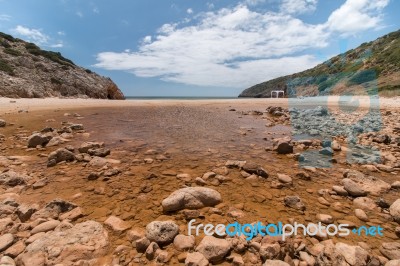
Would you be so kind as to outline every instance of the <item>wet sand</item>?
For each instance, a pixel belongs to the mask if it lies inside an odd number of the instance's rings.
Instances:
[[[187,234],[187,223],[182,212],[164,213],[160,202],[174,191],[185,186],[195,186],[195,179],[212,170],[228,178],[223,182],[212,181],[206,185],[221,193],[223,203],[216,206],[220,212],[212,208],[204,208],[200,210],[201,223],[230,223],[236,220],[242,223],[262,221],[288,223],[293,219],[300,223],[316,222],[316,214],[323,213],[331,215],[336,220],[349,220],[359,227],[366,224],[354,217],[352,200],[347,197],[333,197],[320,191],[339,184],[346,169],[366,170],[358,165],[347,165],[345,151],[335,153],[334,157],[338,162],[332,168],[307,171],[298,167],[298,162],[289,156],[277,154],[271,150],[273,139],[291,135],[291,126],[278,124],[266,128],[266,120],[261,116],[244,113],[253,110],[264,111],[269,106],[293,106],[287,99],[190,100],[137,100],[117,101],[62,99],[1,99],[0,100],[0,117],[13,125],[0,129],[6,138],[1,144],[3,163],[0,170],[12,169],[16,171],[30,173],[34,181],[46,179],[46,186],[35,189],[31,186],[11,188],[0,187],[0,194],[15,192],[20,195],[20,201],[32,204],[36,203],[42,206],[56,198],[72,201],[84,210],[84,216],[75,223],[91,220],[103,222],[112,214],[126,221],[134,228],[144,228],[153,220],[174,220],[180,227],[181,233]],[[47,154],[68,144],[77,147],[88,141],[102,141],[112,152],[107,158],[116,160],[104,167],[94,167],[82,162],[63,163],[47,168]],[[84,125],[84,132],[77,133],[67,143],[57,146],[26,150],[26,138],[33,132],[48,127],[58,128],[66,121]],[[352,244],[367,242],[374,254],[379,254],[378,249],[382,242],[399,241],[394,232],[397,223],[385,221],[380,212],[370,211],[368,215],[370,220],[367,224],[383,226],[386,235],[374,237],[356,236],[332,239]],[[227,159],[251,162],[263,167],[269,174],[269,178],[249,181],[244,178],[239,170],[224,168]],[[284,207],[283,198],[290,195],[298,195],[307,207],[305,213]],[[109,258],[118,245],[132,246],[126,236],[110,232],[111,242]],[[90,181],[86,178],[90,173],[104,171],[118,168],[120,174],[104,179]],[[277,180],[277,174],[285,174],[293,177],[293,185],[281,188],[274,188],[271,182]],[[400,103],[396,99],[380,99],[381,109],[398,111]],[[399,174],[381,171],[373,174],[390,184],[398,179]],[[317,105],[320,100],[298,99],[295,106]],[[387,202],[394,202],[398,197],[398,191],[391,190],[383,196]],[[170,246],[165,249],[173,255],[169,265],[178,264],[176,251]],[[310,181],[295,179],[298,172],[306,172],[312,177]],[[317,202],[320,196],[332,204],[328,206]],[[177,178],[177,173],[191,176],[181,179]],[[333,206],[339,201],[340,207]],[[225,262],[220,265],[231,265]],[[337,107],[334,102],[331,107]]]

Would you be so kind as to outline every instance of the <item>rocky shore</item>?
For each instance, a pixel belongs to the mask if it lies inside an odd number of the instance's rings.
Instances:
[[[205,103],[197,105],[183,104],[176,105],[79,109],[11,112],[0,116],[0,266],[22,265],[26,266],[47,265],[255,265],[400,265],[400,129],[398,108],[381,110],[370,117],[360,110],[344,115],[342,111],[316,107],[309,108],[270,106],[258,108],[232,103],[227,104]],[[256,235],[249,239],[245,236],[195,235],[187,229],[191,220],[194,226],[204,224],[256,223],[275,224],[280,221],[286,224],[347,224],[349,230],[381,226],[383,234],[351,233],[347,236],[332,235],[326,229],[313,235],[292,235],[283,240],[280,236]],[[330,167],[320,168],[311,154],[328,163]],[[374,152],[361,154],[357,147],[374,147]],[[334,118],[341,123],[332,129],[326,122]],[[357,136],[351,145],[345,135]],[[361,127],[356,123],[364,117]],[[349,161],[349,154],[356,158]]]

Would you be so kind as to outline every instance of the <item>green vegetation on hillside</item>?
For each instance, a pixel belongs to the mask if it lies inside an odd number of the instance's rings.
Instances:
[[[39,47],[32,43],[26,43],[25,46],[26,49],[30,54],[38,56],[42,56],[62,65],[68,66],[73,65],[75,65],[71,60],[67,59],[60,54],[62,53],[49,51],[43,50],[42,51]]]
[[[362,44],[356,48],[334,57],[323,63],[313,68],[292,75],[280,77],[269,81],[258,84],[247,89],[242,92],[238,97],[270,97],[271,90],[284,90],[288,93],[296,93],[296,89],[300,87],[309,87],[313,86],[317,87],[320,94],[327,94],[338,84],[343,84],[349,87],[354,85],[365,84],[377,79],[395,74],[400,72],[400,29],[382,37],[374,41]],[[400,84],[395,83],[386,85],[380,90],[390,90],[390,88],[396,89]]]
[[[2,71],[10,75],[14,75],[14,71],[13,69],[5,60],[1,59],[0,60],[0,71]]]

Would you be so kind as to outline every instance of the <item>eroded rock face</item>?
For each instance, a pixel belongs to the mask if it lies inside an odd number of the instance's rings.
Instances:
[[[20,40],[8,41],[0,35],[0,40],[2,43],[6,42],[10,49],[19,51],[20,55],[17,56],[4,52],[4,49],[0,49],[0,58],[5,61],[10,70],[9,72],[4,71],[0,71],[0,97],[23,98],[65,97],[93,98],[108,99],[124,99],[124,96],[115,83],[110,79],[99,75],[87,69],[77,66],[71,61],[61,56],[61,54],[45,51],[34,45]]]
[[[175,211],[183,209],[197,209],[208,206],[214,206],[222,201],[220,193],[214,190],[209,188],[199,187],[189,187],[187,188],[179,189],[172,193],[172,194],[162,201],[162,204],[164,211]]]
[[[63,230],[57,230],[46,233],[27,246],[25,251],[17,257],[17,264],[26,266],[30,265],[32,259],[37,258],[47,258],[48,265],[53,265],[59,263],[70,265],[74,262],[81,260],[88,260],[104,256],[107,252],[109,244],[108,236],[107,232],[100,223],[93,221],[87,221],[82,223],[77,224],[71,228]]]

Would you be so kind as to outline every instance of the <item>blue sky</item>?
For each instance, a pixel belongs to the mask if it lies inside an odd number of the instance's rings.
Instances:
[[[399,29],[400,0],[243,0],[239,1],[217,0],[212,1],[186,0],[118,0],[110,1],[50,0],[0,0],[0,30],[25,40],[34,42],[44,49],[59,51],[77,64],[113,79],[127,96],[236,96],[247,87],[273,78],[311,68],[332,56],[388,33]]]

